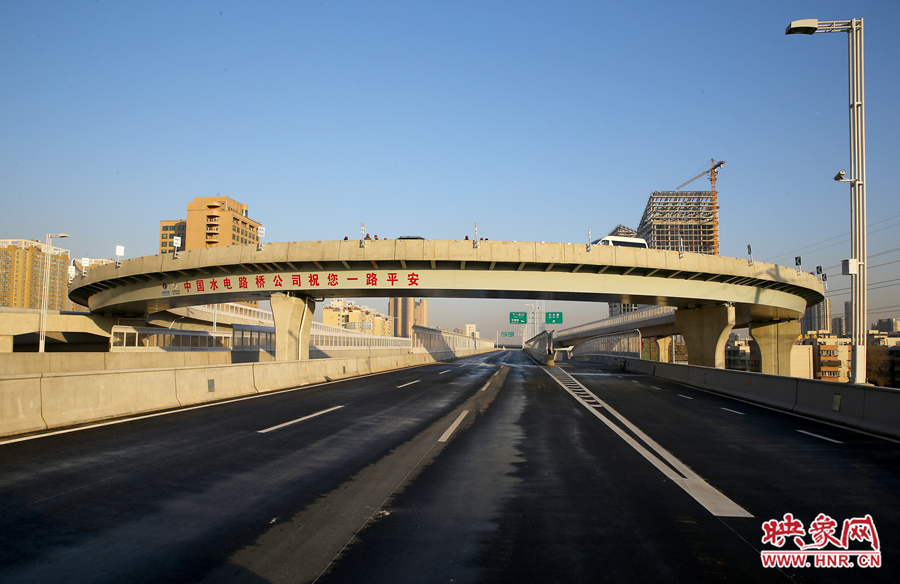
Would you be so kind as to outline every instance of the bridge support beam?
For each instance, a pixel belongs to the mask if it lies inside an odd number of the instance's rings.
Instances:
[[[315,301],[307,298],[295,297],[282,293],[274,293],[270,298],[275,327],[276,351],[275,357],[276,361],[309,360],[309,341],[311,325],[315,308]]]
[[[660,337],[655,337],[650,340],[655,344],[656,354],[656,361],[663,362],[669,362],[669,355],[671,350],[672,338],[671,336],[664,336]]]
[[[688,354],[688,364],[725,369],[724,347],[730,332],[735,324],[735,310],[733,306],[722,305],[708,308],[678,309],[675,313],[675,324],[684,339]]]
[[[760,357],[761,373],[785,376],[791,376],[791,353],[794,342],[801,333],[801,326],[799,321],[750,322],[750,334],[760,348]]]

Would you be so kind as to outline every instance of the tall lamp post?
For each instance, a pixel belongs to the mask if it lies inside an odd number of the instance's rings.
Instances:
[[[39,334],[39,353],[45,352],[46,322],[50,282],[51,252],[51,240],[55,238],[66,238],[69,234],[47,234],[44,252],[45,257],[44,264],[44,278],[42,290],[41,308]]]
[[[845,180],[843,171],[833,178],[838,181],[851,183],[851,259],[845,262],[844,274],[851,276],[852,334],[852,368],[850,382],[855,383],[866,383],[867,279],[867,238],[866,193],[864,79],[863,19],[854,19],[846,21],[819,21],[815,19],[793,21],[787,28],[785,34],[805,34],[847,32],[849,40],[849,108],[851,165],[850,178]]]

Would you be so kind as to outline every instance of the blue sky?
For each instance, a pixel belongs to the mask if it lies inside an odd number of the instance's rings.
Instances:
[[[589,228],[599,237],[620,222],[635,228],[651,191],[673,189],[718,159],[727,161],[718,178],[722,255],[744,257],[750,243],[756,259],[791,265],[802,254],[804,268],[828,267],[831,290],[850,287],[836,267],[849,251],[849,187],[830,180],[841,167],[849,170],[846,35],[784,36],[790,20],[865,18],[869,254],[889,252],[870,260],[870,319],[900,316],[900,261],[900,241],[899,42],[891,27],[900,17],[900,3],[880,1],[734,1],[536,2],[6,2],[0,5],[0,238],[42,238],[49,232],[68,232],[73,257],[112,257],[116,245],[125,245],[127,258],[156,253],[159,219],[184,218],[186,203],[195,196],[226,195],[250,205],[250,215],[266,225],[268,241],[337,239],[358,234],[360,221],[382,237],[414,234],[437,239],[471,236],[473,222],[489,239],[583,242]],[[508,311],[526,309],[522,301],[431,300],[431,323],[454,327],[475,321],[486,337],[509,328]],[[547,302],[547,310],[564,310],[567,325],[605,315],[605,306]],[[833,292],[836,312],[850,296]],[[385,300],[368,302],[386,311]],[[707,189],[703,178],[691,186]]]

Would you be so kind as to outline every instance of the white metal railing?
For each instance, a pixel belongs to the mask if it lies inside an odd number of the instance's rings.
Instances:
[[[592,322],[556,332],[556,339],[582,336],[586,333],[596,333],[605,328],[609,328],[623,325],[637,323],[643,321],[666,316],[673,315],[677,308],[666,306],[653,306],[613,317]]]
[[[189,307],[190,310],[196,310],[213,314],[236,316],[260,321],[262,323],[274,325],[274,318],[272,312],[241,304],[235,303],[223,303],[219,304],[198,305]]]
[[[338,326],[324,324],[317,322],[311,322],[309,346],[319,348],[398,348],[410,350],[412,346],[412,339],[400,337],[388,337],[351,331]]]
[[[486,348],[491,348],[495,346],[494,340],[483,339],[455,333],[452,333],[418,325],[413,325],[413,347],[427,350],[466,349],[474,349],[478,350]]]
[[[574,345],[571,350],[570,355],[574,357],[597,354],[639,358],[641,350],[641,338],[639,330],[633,330],[593,337]]]
[[[158,352],[181,351],[227,351],[231,349],[232,341],[232,333],[197,330],[175,329],[166,329],[151,327],[134,327],[115,324],[112,328],[112,334],[110,338],[110,352]]]

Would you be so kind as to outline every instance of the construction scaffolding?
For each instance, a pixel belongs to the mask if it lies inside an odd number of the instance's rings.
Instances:
[[[606,235],[610,236],[631,237],[638,237],[637,232],[633,229],[628,227],[621,224],[619,224]]]
[[[718,225],[718,208],[715,191],[658,191],[651,194],[637,230],[637,236],[646,240],[649,248],[719,255]]]

